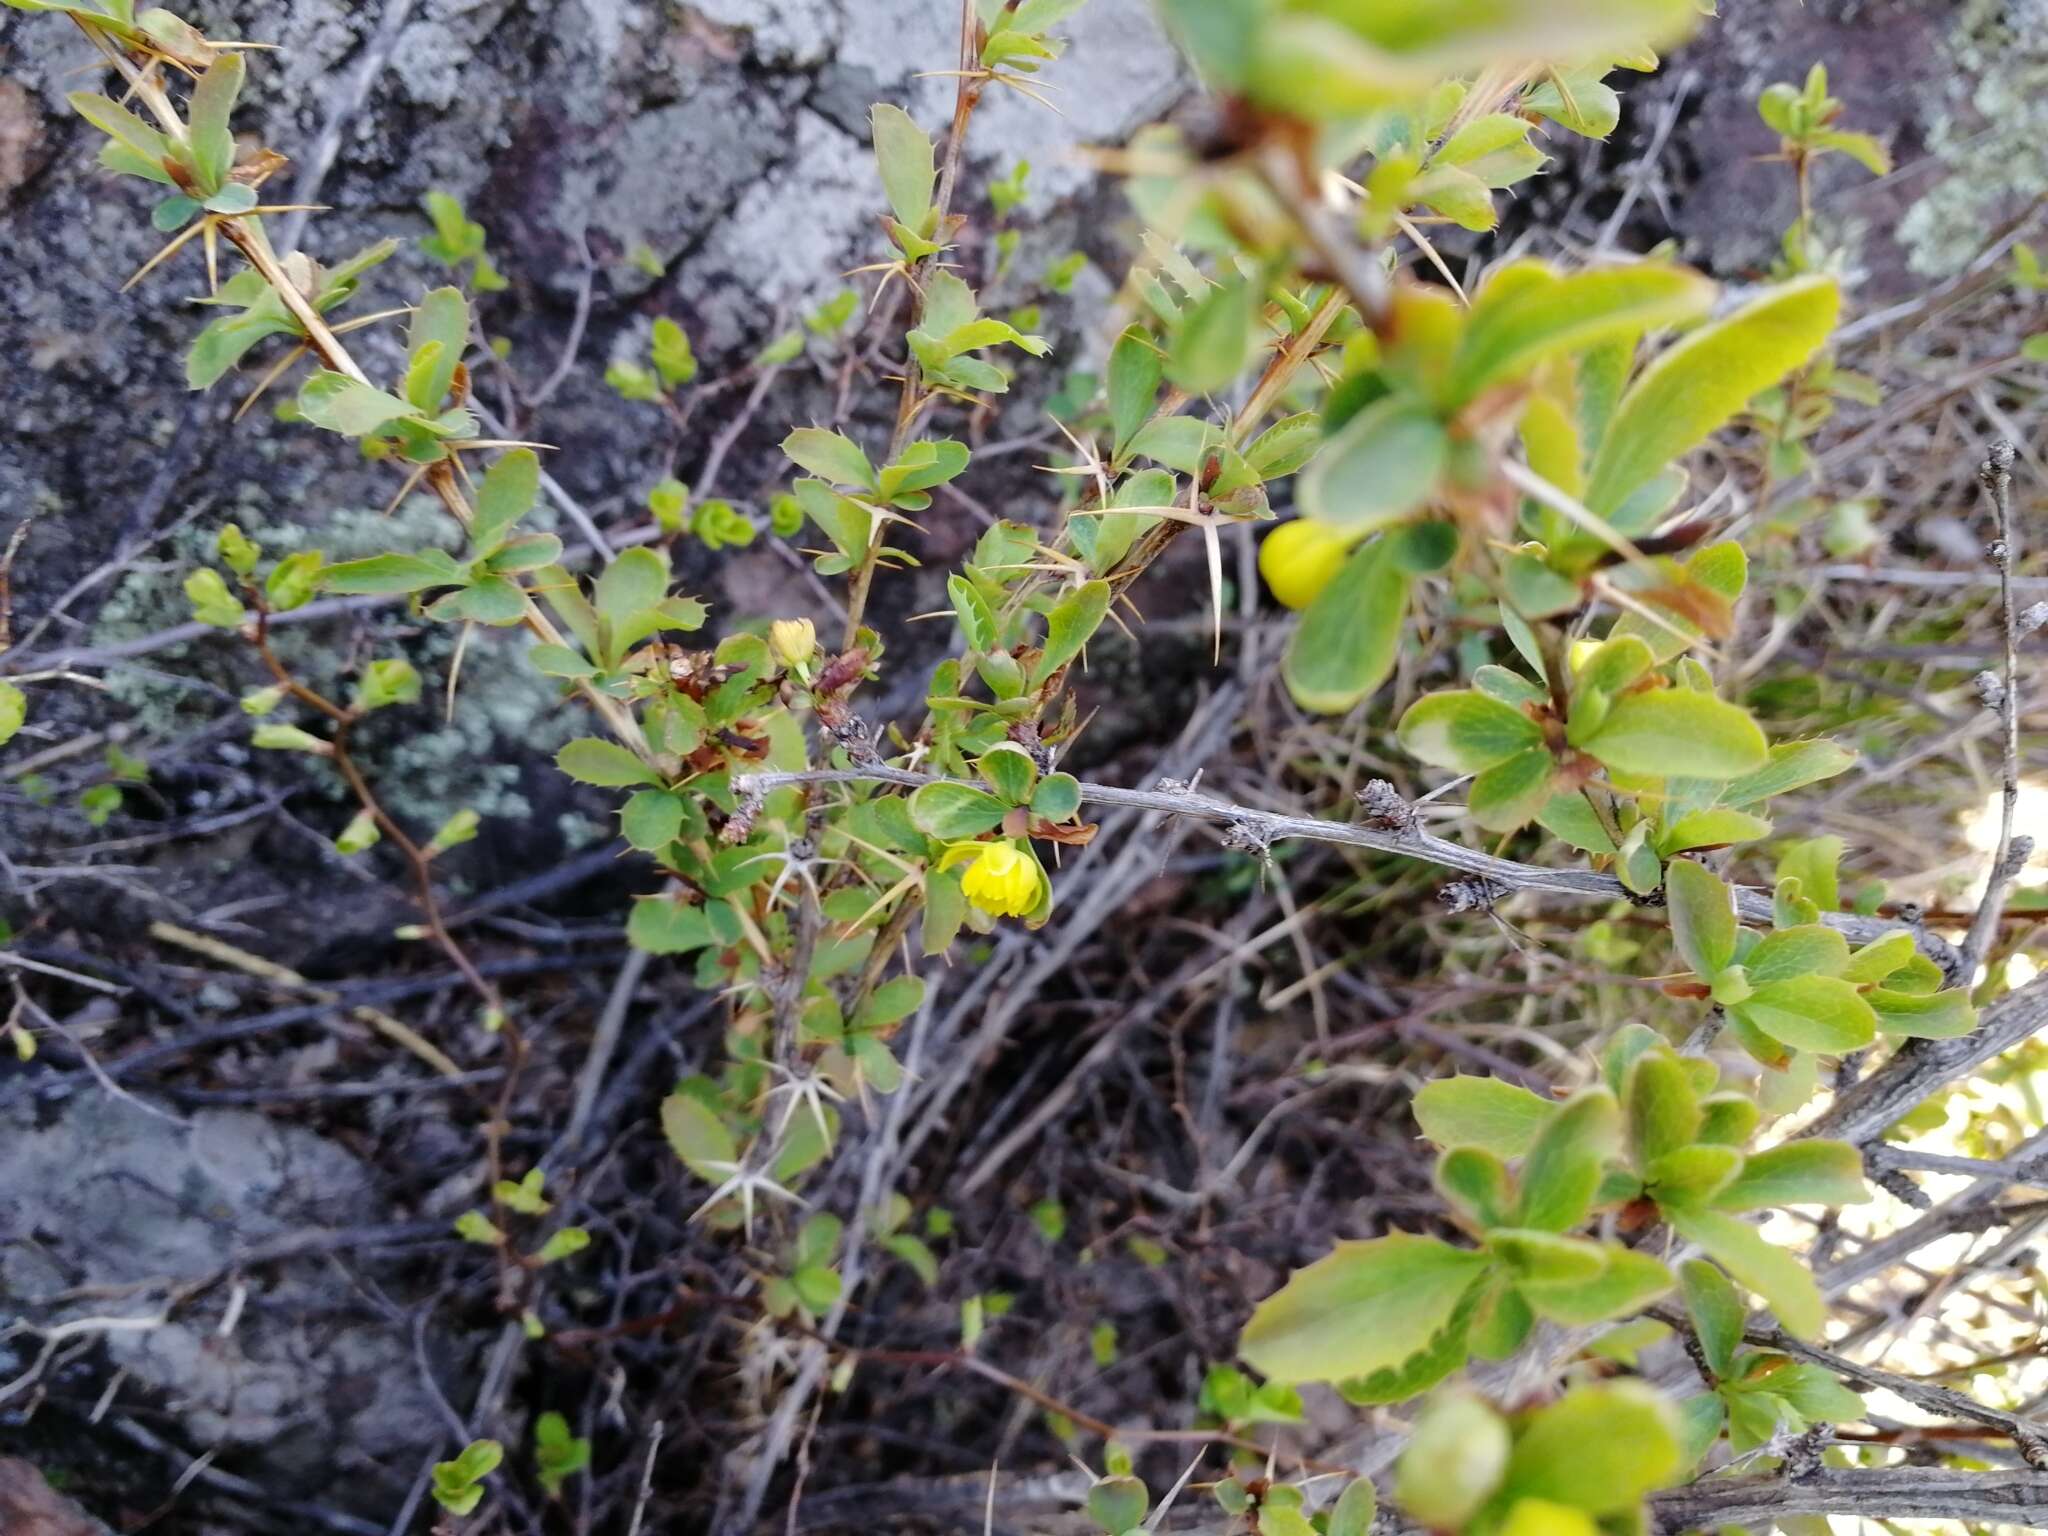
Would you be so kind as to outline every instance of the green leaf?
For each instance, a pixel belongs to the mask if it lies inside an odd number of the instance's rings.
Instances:
[[[621,830],[627,842],[636,849],[658,853],[681,834],[685,809],[677,796],[667,790],[643,789],[631,796],[620,810]]]
[[[963,635],[972,650],[985,653],[998,649],[999,635],[995,618],[985,598],[968,578],[955,572],[947,579],[947,591]]]
[[[1440,1148],[1477,1147],[1503,1158],[1525,1155],[1543,1126],[1558,1112],[1559,1105],[1517,1085],[1493,1077],[1455,1076],[1427,1082],[1416,1094],[1412,1108],[1425,1136]]]
[[[183,589],[191,604],[194,618],[197,622],[220,628],[236,628],[246,617],[245,609],[229,590],[219,572],[209,567],[200,567],[189,574],[183,584]]]
[[[265,584],[266,596],[272,609],[279,613],[292,611],[310,601],[317,588],[322,565],[322,554],[315,549],[295,553],[279,561],[274,567]]]
[[[1562,1106],[1538,1133],[1521,1167],[1522,1196],[1516,1225],[1549,1232],[1566,1232],[1583,1221],[1594,1199],[1605,1163],[1615,1155],[1620,1145],[1620,1109],[1614,1097],[1604,1087],[1584,1090]]]
[[[1542,728],[1524,711],[1471,689],[1428,693],[1405,712],[1396,734],[1404,750],[1423,762],[1463,773],[1480,772],[1544,742]]]
[[[1504,1226],[1512,1220],[1514,1203],[1513,1182],[1500,1156],[1477,1145],[1452,1146],[1439,1158],[1434,1181],[1440,1193],[1482,1229]]]
[[[27,697],[17,685],[0,680],[0,745],[4,745],[16,735],[25,721],[27,713]]]
[[[468,621],[497,626],[509,626],[519,623],[525,614],[526,599],[522,588],[505,577],[486,574],[434,601],[426,610],[429,617],[442,621]]]
[[[271,723],[257,726],[251,734],[251,745],[259,750],[300,751],[315,755],[328,755],[331,749],[328,743],[297,726]],[[114,788],[110,784],[95,788]]]
[[[1845,1142],[1805,1139],[1783,1144],[1748,1156],[1738,1176],[1715,1197],[1714,1205],[1721,1210],[1744,1211],[1799,1204],[1841,1205],[1861,1203],[1869,1199],[1861,1157],[1856,1148]]]
[[[1694,1259],[1681,1266],[1680,1279],[1687,1307],[1705,1358],[1717,1378],[1729,1376],[1743,1340],[1747,1309],[1733,1285],[1720,1269],[1702,1259]]]
[[[541,487],[538,455],[530,448],[518,448],[501,455],[487,470],[477,492],[475,515],[470,533],[475,547],[485,555],[496,550],[517,524],[534,508]]]
[[[1470,1390],[1451,1389],[1434,1397],[1416,1416],[1409,1440],[1396,1466],[1393,1495],[1402,1513],[1426,1527],[1441,1530],[1463,1529],[1499,1486],[1511,1456],[1511,1435],[1507,1420]]]
[[[449,557],[438,550],[419,555],[388,553],[327,566],[320,573],[320,585],[324,591],[342,594],[379,595],[409,593],[462,582],[462,569]]]
[[[1449,1318],[1432,1334],[1426,1343],[1399,1363],[1357,1376],[1340,1379],[1335,1385],[1339,1394],[1349,1403],[1364,1406],[1405,1402],[1441,1382],[1467,1362],[1470,1327],[1487,1287],[1482,1280],[1468,1285]]]
[[[1113,452],[1120,455],[1153,411],[1163,374],[1161,356],[1144,327],[1133,324],[1120,334],[1109,357],[1107,391],[1113,437]]]
[[[1486,1256],[1427,1237],[1397,1233],[1368,1241],[1340,1243],[1330,1255],[1295,1273],[1281,1290],[1260,1304],[1247,1324],[1238,1347],[1243,1358],[1267,1377],[1281,1382],[1327,1381],[1399,1365],[1426,1345],[1448,1319],[1468,1286],[1486,1266]]]
[[[1619,95],[1591,70],[1580,69],[1565,72],[1561,81],[1547,80],[1523,99],[1523,109],[1535,115],[1547,118],[1579,136],[1596,139],[1606,139],[1619,124]]]
[[[1034,815],[1055,822],[1065,821],[1075,816],[1081,803],[1081,786],[1071,774],[1053,773],[1040,779],[1032,793],[1030,807]]]
[[[1557,765],[1548,747],[1540,746],[1527,749],[1479,773],[1467,791],[1467,811],[1479,825],[1493,831],[1510,832],[1518,829],[1534,817],[1552,798]]]
[[[591,1240],[587,1231],[580,1227],[565,1227],[551,1235],[533,1257],[538,1265],[545,1266],[569,1257],[586,1249]]]
[[[1830,740],[1821,739],[1778,743],[1772,746],[1765,766],[1728,782],[1722,790],[1721,803],[1728,806],[1747,806],[1806,785],[1837,776],[1855,763],[1856,753]]]
[[[1054,606],[1047,618],[1047,632],[1042,651],[1030,672],[1030,685],[1036,688],[1076,657],[1107,615],[1111,600],[1111,588],[1105,580],[1094,580],[1082,584],[1065,594]]]
[[[637,899],[628,918],[627,939],[634,948],[656,955],[683,954],[709,945],[717,941],[705,909],[674,898],[657,896]]]
[[[1789,978],[1758,988],[1734,1010],[1750,1025],[1772,1039],[1799,1049],[1834,1054],[1860,1049],[1874,1040],[1877,1021],[1873,1009],[1852,984],[1836,978],[1815,974]]]
[[[1647,1493],[1670,1482],[1680,1470],[1676,1419],[1666,1399],[1643,1382],[1615,1382],[1574,1388],[1532,1418],[1515,1444],[1502,1488],[1503,1498],[1543,1498],[1597,1515],[1620,1515],[1633,1511]]]
[[[1822,1366],[1805,1362],[1791,1362],[1779,1366],[1764,1379],[1773,1394],[1785,1400],[1806,1419],[1819,1422],[1851,1422],[1865,1416],[1864,1400]]]
[[[1805,363],[1825,343],[1839,312],[1840,294],[1833,278],[1813,276],[1783,284],[1722,320],[1704,326],[1661,354],[1637,379],[1620,401],[1594,462],[1584,502],[1598,515],[1612,514],[1633,490],[1709,436],[1745,407],[1751,398]]]
[[[1837,931],[1818,924],[1803,924],[1769,933],[1746,954],[1743,964],[1750,981],[1759,986],[1797,976],[1812,974],[1839,975],[1847,966],[1849,955],[1847,940]]]
[[[1028,805],[1038,776],[1036,766],[1028,752],[1018,744],[1006,741],[993,744],[975,763],[976,770],[997,796],[1013,806]]]
[[[1888,175],[1892,168],[1891,158],[1885,147],[1870,134],[1833,129],[1819,129],[1810,136],[1808,142],[1815,150],[1843,152],[1876,176]]]
[[[808,472],[836,485],[873,489],[877,482],[874,468],[864,452],[842,433],[819,428],[800,428],[790,432],[781,445],[784,455]]]
[[[406,378],[406,398],[421,412],[431,414],[442,409],[469,340],[469,304],[460,289],[445,285],[424,295],[413,312],[408,331],[408,349],[414,362]]]
[[[911,817],[919,829],[928,836],[943,842],[954,842],[973,838],[998,826],[1011,808],[1006,802],[976,786],[942,781],[922,786],[911,795],[908,803]]]
[[[1710,981],[1733,961],[1738,929],[1730,889],[1700,863],[1678,858],[1669,864],[1665,877],[1665,894],[1674,943],[1687,964],[1704,980]]]
[[[418,701],[422,690],[422,681],[417,671],[410,662],[402,658],[386,658],[373,661],[366,667],[357,685],[353,703],[359,710],[370,711],[396,704],[409,704]]]
[[[1878,986],[1863,994],[1876,1016],[1878,1027],[1886,1033],[1916,1038],[1937,1039],[1955,1038],[1969,1033],[1976,1027],[1977,1014],[1966,988],[1957,988],[1920,995]]]
[[[1211,423],[1195,416],[1176,415],[1153,419],[1142,426],[1127,445],[1127,456],[1147,458],[1184,473],[1199,473],[1211,447],[1219,441],[1218,429]]]
[[[1555,795],[1538,813],[1536,819],[1540,825],[1582,852],[1605,855],[1615,853],[1617,849],[1604,824],[1583,793]]]
[[[1165,367],[1166,375],[1175,385],[1193,396],[1219,391],[1237,377],[1252,351],[1260,302],[1258,288],[1248,279],[1238,278],[1208,290],[1185,315],[1172,337]]]
[[[1744,1159],[1733,1147],[1701,1144],[1680,1147],[1666,1152],[1642,1168],[1645,1191],[1662,1210],[1702,1207],[1734,1180]]]
[[[839,555],[826,559],[837,563],[819,562],[819,570],[827,574],[846,569],[863,554],[870,540],[873,521],[869,509],[834,490],[821,480],[806,478],[795,482],[793,492],[804,513],[833,543]]]
[[[1768,837],[1773,825],[1759,816],[1725,807],[1690,811],[1657,838],[1657,849],[1666,856],[1690,849],[1715,848]]]
[[[1746,1144],[1760,1120],[1761,1112],[1753,1101],[1740,1092],[1724,1092],[1710,1095],[1702,1101],[1703,1118],[1697,1138],[1704,1143],[1737,1146]]]
[[[1144,1520],[1151,1499],[1145,1484],[1136,1477],[1126,1475],[1105,1478],[1096,1482],[1088,1491],[1086,1501],[1088,1513],[1104,1532],[1119,1536],[1138,1529]]]
[[[1573,1281],[1522,1280],[1520,1293],[1537,1315],[1568,1326],[1585,1326],[1617,1319],[1638,1312],[1671,1289],[1675,1281],[1667,1266],[1649,1254],[1609,1245],[1605,1246],[1606,1267],[1589,1279]]]
[[[698,367],[688,336],[677,322],[666,316],[656,319],[652,327],[649,355],[664,386],[672,390],[696,378]]]
[[[1449,451],[1449,437],[1442,423],[1426,404],[1406,396],[1392,394],[1357,413],[1332,436],[1300,476],[1296,484],[1297,505],[1303,517],[1354,533],[1412,517],[1427,506],[1438,486]]]
[[[302,416],[314,425],[351,437],[365,437],[392,423],[416,416],[415,408],[405,400],[332,371],[313,372],[301,388],[297,403]]]
[[[1385,538],[1369,540],[1351,552],[1340,569],[1304,611],[1288,643],[1281,670],[1291,696],[1304,709],[1323,714],[1342,714],[1376,691],[1392,671],[1408,606],[1409,575],[1401,566],[1394,546]]]
[[[581,738],[565,745],[556,755],[556,764],[564,773],[580,782],[604,787],[659,786],[661,781],[651,766],[625,747],[596,738]]]
[[[1523,374],[1546,357],[1705,315],[1713,299],[1714,285],[1694,272],[1647,263],[1554,276],[1534,262],[1499,269],[1475,300],[1443,391],[1448,407],[1458,409],[1490,387]],[[1490,120],[1482,117],[1467,125],[1466,133]],[[1507,121],[1527,130],[1524,120],[1509,117]]]
[[[1465,229],[1481,233],[1497,226],[1499,216],[1487,183],[1475,174],[1455,166],[1436,166],[1417,178],[1410,189],[1410,196]]]
[[[921,977],[901,974],[878,987],[856,1015],[848,1027],[853,1030],[871,1032],[887,1029],[911,1014],[922,1004],[927,986]]]
[[[700,1178],[711,1183],[722,1183],[737,1159],[737,1145],[729,1128],[711,1108],[689,1091],[680,1091],[670,1094],[661,1105],[661,1120],[665,1136],[675,1154]]]
[[[1702,1118],[1694,1085],[1686,1064],[1667,1048],[1659,1047],[1641,1054],[1628,1069],[1623,1096],[1630,1157],[1638,1171],[1645,1171],[1652,1162],[1695,1142]]]
[[[1501,1271],[1519,1285],[1528,1282],[1543,1284],[1578,1283],[1594,1279],[1608,1266],[1608,1254],[1599,1242],[1535,1229],[1496,1227],[1485,1234],[1485,1246]]]
[[[1297,472],[1309,462],[1320,442],[1320,420],[1316,412],[1304,411],[1281,419],[1268,428],[1245,450],[1246,463],[1264,481],[1271,481]]]
[[[1826,1311],[1813,1275],[1797,1255],[1768,1243],[1756,1229],[1732,1216],[1711,1210],[1673,1210],[1665,1212],[1669,1224],[1683,1237],[1696,1244],[1732,1275],[1737,1282],[1762,1296],[1785,1327],[1799,1337],[1809,1339],[1819,1337]]]
[[[1377,1507],[1374,1485],[1367,1478],[1359,1477],[1348,1484],[1331,1509],[1323,1536],[1368,1536],[1373,1526]]]
[[[87,92],[78,92],[67,97],[68,102],[80,116],[109,136],[147,166],[157,167],[151,178],[168,183],[172,179],[160,169],[162,161],[171,157],[171,147],[164,135],[128,109],[102,96]]]
[[[1767,762],[1767,745],[1760,729],[1744,709],[1711,695],[1684,688],[1667,688],[1628,695],[1616,700],[1599,727],[1578,744],[1614,771],[1641,776],[1728,779],[1750,772]]]
[[[230,123],[231,113],[244,81],[245,65],[243,53],[229,50],[214,60],[200,77],[193,90],[188,108],[188,130],[199,187],[206,193],[218,192],[226,181],[235,159],[235,145]]]
[[[931,207],[936,174],[933,146],[926,134],[902,109],[884,102],[871,107],[870,120],[875,157],[886,197],[897,221],[915,233],[922,233]]]
[[[604,659],[615,664],[629,647],[659,627],[658,609],[667,593],[669,570],[666,557],[644,547],[625,550],[602,572],[592,592],[594,611],[608,632],[611,654]]]

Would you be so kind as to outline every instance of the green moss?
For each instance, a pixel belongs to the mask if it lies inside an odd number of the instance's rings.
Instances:
[[[1949,172],[1901,221],[1898,233],[1915,270],[1937,277],[1955,272],[1983,247],[1997,221],[2048,193],[2048,56],[2038,41],[2048,27],[2048,4],[2040,0],[1967,0],[1949,34],[1947,67],[1929,70],[1935,98],[1927,104],[1927,147]]]
[[[427,681],[427,696],[419,707],[372,716],[357,733],[361,757],[392,811],[425,835],[464,807],[490,819],[528,817],[533,807],[518,787],[529,753],[550,753],[575,732],[574,713],[561,707],[558,686],[525,665],[525,634],[515,630],[475,630],[463,658],[453,718],[444,720],[445,684],[460,636],[458,627],[414,621],[396,604],[372,614],[370,652],[407,655]],[[452,524],[434,501],[415,496],[388,517],[375,509],[349,508],[322,517],[317,527],[277,520],[261,492],[249,486],[222,518],[182,530],[162,559],[131,569],[110,598],[93,632],[94,643],[111,644],[152,634],[190,619],[181,582],[195,565],[213,562],[218,525],[232,519],[263,546],[266,560],[315,547],[335,562],[392,549],[456,548]],[[138,666],[109,669],[109,698],[126,711],[145,743],[169,742],[211,723],[243,693],[268,681],[248,649],[226,634],[155,654]],[[318,623],[278,627],[273,641],[285,664],[325,689],[344,693],[337,664],[366,659],[348,646],[342,624]],[[337,775],[317,778],[338,803],[347,797]]]

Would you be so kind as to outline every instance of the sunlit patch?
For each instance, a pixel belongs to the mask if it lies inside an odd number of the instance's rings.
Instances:
[[[1987,855],[1995,851],[1999,840],[2003,802],[2003,787],[1994,787],[1980,806],[1963,817],[1962,831],[1967,844],[1979,853]],[[2040,779],[2022,779],[2013,817],[2016,833],[2048,825],[2048,782]],[[2035,857],[2019,873],[2018,884],[2028,886],[2048,885],[2048,861]]]

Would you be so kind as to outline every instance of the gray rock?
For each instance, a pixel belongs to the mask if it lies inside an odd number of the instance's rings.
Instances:
[[[242,1111],[202,1110],[182,1122],[98,1092],[72,1098],[44,1125],[26,1103],[0,1114],[0,1256],[0,1310],[44,1327],[84,1318],[155,1319],[176,1287],[219,1274],[233,1256],[308,1230],[353,1228],[379,1219],[380,1207],[367,1170],[352,1154],[308,1131]],[[279,1492],[319,1490],[324,1502],[368,1509],[389,1507],[445,1432],[415,1362],[406,1327],[366,1305],[350,1284],[355,1261],[341,1249],[252,1265],[173,1307],[159,1325],[98,1328],[108,1362],[177,1415],[192,1444],[256,1450],[266,1477]]]

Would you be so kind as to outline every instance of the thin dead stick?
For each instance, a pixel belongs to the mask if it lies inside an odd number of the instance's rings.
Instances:
[[[2002,727],[2002,786],[1999,834],[1981,902],[1959,950],[1958,981],[1970,986],[1995,934],[2006,895],[2034,848],[2033,838],[2013,834],[2019,791],[2019,684],[2017,654],[2019,621],[2012,592],[2011,571],[2017,552],[2010,508],[2011,472],[2016,450],[2009,440],[1995,441],[1978,474],[1993,505],[1996,530],[1986,554],[1998,572],[2003,654],[2003,679],[1986,672],[1978,675],[1979,694],[1999,711]]]
[[[213,937],[164,921],[153,922],[149,928],[151,937],[200,955],[252,976],[296,990],[319,1002],[337,1002],[341,994],[314,984],[295,971]],[[451,1058],[403,1022],[368,1004],[349,1008],[350,1015],[419,1058],[445,1078],[461,1078],[462,1070]]]
[[[1794,1515],[1843,1515],[1872,1519],[1936,1519],[1980,1524],[2005,1523],[2037,1530],[2048,1524],[2048,1473],[2016,1470],[1976,1472],[1929,1468],[1842,1469],[1822,1466],[1797,1476],[1705,1478],[1686,1488],[1654,1495],[1650,1504],[1657,1529],[1667,1533],[1749,1524],[1765,1524]]]
[[[1406,816],[1383,810],[1376,815],[1378,826],[1275,813],[1210,798],[1189,789],[1138,790],[1086,782],[1079,786],[1083,803],[1194,817],[1223,823],[1244,847],[1264,847],[1289,837],[1359,847],[1435,863],[1475,878],[1447,889],[1446,897],[1453,905],[1486,906],[1517,891],[1539,891],[1599,902],[1630,899],[1630,893],[1612,876],[1589,870],[1545,868],[1500,858],[1447,841],[1423,830],[1413,812],[1388,787],[1385,792]],[[916,789],[943,779],[877,763],[859,768],[745,774],[732,781],[736,794],[757,798],[783,786],[872,782]],[[1822,920],[1859,944],[1908,927],[1900,921],[1830,912]],[[1739,917],[1751,925],[1769,927],[1773,920],[1772,896],[1764,890],[1737,886],[1736,900]],[[1936,960],[1948,957],[1948,945],[1936,936],[1908,929]],[[1382,805],[1377,782],[1362,793],[1375,795],[1375,807]]]

